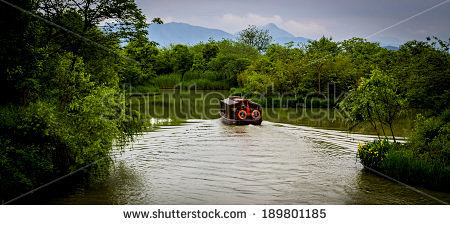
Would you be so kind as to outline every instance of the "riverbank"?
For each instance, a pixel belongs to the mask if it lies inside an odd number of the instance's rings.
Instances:
[[[449,131],[450,125],[450,110],[448,110],[438,117],[433,117],[426,119],[419,115],[413,133],[406,143],[394,143],[387,140],[377,140],[358,145],[358,156],[364,166],[410,185],[415,185],[443,191],[449,192],[450,188],[450,151]]]

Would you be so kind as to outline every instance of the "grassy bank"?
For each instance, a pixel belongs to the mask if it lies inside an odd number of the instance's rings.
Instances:
[[[450,147],[449,133],[450,125],[450,110],[446,110],[440,117],[433,117],[426,119],[419,115],[416,124],[413,135],[405,144],[388,142],[387,140],[377,140],[363,144],[358,145],[358,156],[364,166],[367,166],[391,177],[411,185],[415,185],[448,192],[450,189],[450,163],[449,165]]]

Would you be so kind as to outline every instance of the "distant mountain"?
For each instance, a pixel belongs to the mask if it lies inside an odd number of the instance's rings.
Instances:
[[[170,22],[172,23],[160,24],[151,24],[148,29],[149,33],[149,39],[158,43],[162,46],[168,46],[171,44],[178,44],[193,45],[198,43],[201,41],[206,43],[210,37],[215,40],[230,39],[234,39],[235,36],[224,31],[217,29],[213,29],[182,23]]]
[[[172,23],[160,24],[151,24],[148,29],[149,33],[149,39],[158,43],[162,46],[168,46],[171,44],[177,44],[194,45],[200,42],[207,42],[211,38],[218,41],[224,39],[229,39],[236,40],[237,34],[235,35],[226,32],[218,29],[214,29],[196,26],[184,23],[170,22]],[[271,23],[259,28],[270,30],[268,31],[273,38],[273,42],[278,43],[282,45],[292,41],[296,43],[311,40],[303,37],[296,37],[288,32],[279,28],[275,24]]]
[[[399,48],[400,47],[392,46],[383,46],[383,48],[385,48],[389,50],[398,50]]]
[[[370,42],[375,42],[380,43],[381,46],[392,47],[397,47],[403,44],[405,42],[397,38],[393,37],[380,37],[376,39],[369,39]]]
[[[186,23],[170,22],[172,23],[160,24],[151,24],[148,29],[149,33],[149,39],[158,43],[162,46],[168,46],[171,44],[177,44],[194,45],[200,42],[206,42],[211,38],[217,41],[224,39],[236,40],[238,32],[234,35],[218,29],[214,29],[198,26],[194,26]],[[294,44],[301,43],[305,43],[310,39],[303,37],[297,37],[290,33],[280,28],[272,23],[267,24],[258,28],[268,30],[273,39],[273,43],[277,43],[283,45],[289,42],[294,42]],[[380,37],[382,38],[368,40],[372,42],[377,42],[386,49],[397,50],[399,45],[403,44],[402,40],[392,37]]]
[[[295,44],[300,42],[302,43],[306,43],[310,39],[302,37],[296,37],[290,33],[286,31],[281,29],[274,24],[272,23],[267,24],[267,25],[259,27],[259,28],[263,29],[268,30],[273,39],[273,42],[283,45],[286,43],[293,41]]]
[[[286,31],[281,29],[274,24],[272,23],[270,23],[264,26],[258,27],[261,29],[268,30],[270,34],[273,38],[294,38],[295,36],[290,33]]]

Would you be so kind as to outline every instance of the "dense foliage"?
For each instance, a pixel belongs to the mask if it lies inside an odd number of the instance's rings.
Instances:
[[[359,38],[355,38],[340,42],[335,42],[323,37],[304,46],[293,48],[288,46],[271,45],[265,54],[252,63],[247,70],[237,76],[239,83],[244,92],[255,92],[268,94],[272,91],[280,93],[290,93],[301,99],[313,96],[319,96],[323,98],[334,98],[359,86],[362,78],[369,78],[375,69],[389,76],[397,84],[396,88],[401,97],[406,99],[406,104],[412,108],[427,108],[434,109],[438,113],[448,107],[450,76],[449,55],[445,48],[449,42],[425,42],[411,41],[402,45],[398,51],[388,50],[375,43],[371,43]],[[437,47],[435,43],[440,43],[442,47]]]
[[[450,42],[434,38],[427,41],[410,41],[401,46],[398,51],[385,49],[377,43],[372,43],[360,38],[354,38],[338,42],[334,41],[330,38],[323,37],[318,40],[310,41],[306,44],[296,46],[292,43],[269,45],[263,53],[255,46],[243,41],[224,40],[220,41],[211,40],[207,43],[200,43],[192,46],[176,45],[159,48],[147,40],[137,45],[131,41],[125,48],[125,54],[130,56],[136,52],[146,52],[144,67],[140,70],[135,66],[123,72],[127,82],[135,86],[153,86],[152,90],[159,88],[172,88],[178,85],[185,87],[195,85],[202,89],[231,89],[233,93],[242,93],[255,98],[269,98],[281,95],[293,99],[291,106],[307,103],[313,98],[319,99],[317,106],[333,106],[344,98],[342,94],[357,88],[363,80],[369,78],[375,71],[386,76],[389,83],[395,87],[393,91],[403,100],[401,107],[433,109],[437,115],[448,107],[449,97],[450,72],[448,47]]]
[[[377,133],[378,137],[381,138],[379,133],[380,127],[384,136],[387,135],[386,130],[388,127],[394,141],[396,141],[394,132],[393,131],[393,124],[405,107],[405,99],[400,96],[397,89],[398,83],[393,78],[376,69],[372,71],[370,78],[361,78],[361,83],[350,95],[346,100],[341,102],[341,108],[346,112],[350,118],[351,128],[352,128],[362,123],[369,123]]]
[[[440,161],[450,167],[450,110],[448,109],[440,115],[427,118],[420,114],[416,118],[414,131],[415,131],[409,140],[409,147],[414,153],[416,155],[422,158],[430,158],[437,161]]]
[[[121,95],[120,82],[134,78],[122,76],[122,65],[127,65],[126,69],[141,66],[136,71],[151,77],[150,68],[141,64],[151,65],[145,59],[147,52],[120,50],[120,41],[125,39],[133,40],[145,37],[145,18],[133,0],[43,1],[20,0],[13,2],[20,10],[2,3],[0,15],[0,21],[3,29],[0,36],[0,92],[0,184],[0,199],[7,200],[75,170],[88,166],[83,172],[93,178],[101,177],[108,172],[111,160],[109,156],[112,150],[122,147],[134,137],[141,129],[141,121],[125,107],[124,95]],[[99,23],[108,19],[114,20],[119,27],[108,31],[100,29]],[[121,51],[125,51],[136,60],[123,55]]]
[[[258,50],[248,45],[230,40],[215,41],[211,40],[207,43],[202,43],[192,46],[187,46],[179,44],[168,47],[157,48],[151,44],[147,39],[139,43],[131,42],[125,47],[125,54],[131,56],[131,52],[145,52],[145,60],[141,69],[133,64],[133,68],[122,70],[124,82],[130,83],[136,90],[157,90],[157,88],[152,89],[148,87],[171,88],[178,86],[186,87],[195,86],[200,89],[227,89],[238,86],[237,76],[246,69],[252,62],[261,56]]]

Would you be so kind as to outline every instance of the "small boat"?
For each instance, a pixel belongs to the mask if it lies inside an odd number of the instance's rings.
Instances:
[[[261,105],[246,99],[244,99],[238,96],[231,96],[231,97],[224,99],[220,101],[221,107],[220,115],[223,123],[233,125],[250,125],[248,124],[256,125],[260,125],[262,122],[262,109]]]

